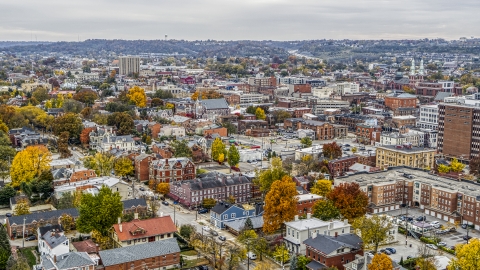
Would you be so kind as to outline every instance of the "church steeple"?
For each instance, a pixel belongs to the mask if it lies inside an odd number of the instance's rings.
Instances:
[[[415,75],[415,61],[413,58],[412,61],[410,69],[410,75]]]
[[[419,74],[420,75],[424,75],[424,67],[423,58],[422,58],[420,63]]]

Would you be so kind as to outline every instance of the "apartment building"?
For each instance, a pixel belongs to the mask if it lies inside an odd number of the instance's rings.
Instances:
[[[436,96],[438,92],[443,92],[452,93],[456,95],[462,95],[462,88],[460,84],[453,81],[440,81],[436,82],[419,82],[415,84],[416,95],[429,96]]]
[[[149,179],[153,180],[157,183],[167,183],[171,182],[187,180],[195,178],[196,170],[194,163],[188,158],[184,157],[178,157],[180,158],[175,158],[152,160],[149,163]]]
[[[445,221],[453,223],[457,221],[466,224],[473,225],[477,230],[480,229],[480,186],[470,181],[462,181],[440,177],[429,173],[423,170],[405,167],[391,167],[386,170],[373,173],[359,173],[335,179],[335,186],[344,183],[357,183],[364,192],[366,192],[369,198],[369,212],[376,213],[399,209],[401,205],[407,205],[418,208],[423,210],[426,215],[434,216]]]
[[[139,73],[140,69],[140,58],[138,57],[127,56],[123,57],[119,57],[119,71],[120,75],[128,75],[134,73]]]
[[[441,103],[438,108],[439,117],[438,118],[438,139],[437,146],[439,152],[452,157],[456,157],[460,160],[469,160],[479,155],[480,151],[480,107],[474,106],[451,104]]]
[[[421,105],[420,108],[420,114],[418,119],[417,120],[416,126],[420,128],[431,129],[436,130],[438,129],[439,107],[436,103],[435,105]]]
[[[430,169],[434,167],[434,156],[437,150],[433,149],[428,149],[416,147],[415,148],[408,144],[404,145],[389,145],[381,146],[377,147],[376,154],[376,167],[383,168],[401,166],[408,166],[421,169],[430,168]]]
[[[358,93],[359,91],[359,84],[354,82],[345,82],[343,83],[338,83],[335,87],[335,93],[342,96],[346,94],[351,94]]]
[[[322,196],[320,196],[316,194],[306,193],[308,194],[302,194],[296,195],[297,203],[297,214],[300,215],[306,215],[312,212],[312,208],[313,206],[317,201],[322,199]]]

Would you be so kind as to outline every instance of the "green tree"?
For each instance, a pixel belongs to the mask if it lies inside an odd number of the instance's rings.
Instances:
[[[190,239],[191,235],[196,231],[194,226],[190,224],[184,224],[180,226],[180,230],[179,232],[181,236],[185,239]]]
[[[134,168],[134,167],[131,160],[129,158],[125,157],[119,157],[121,158],[117,158],[114,162],[114,170],[116,175],[123,177],[125,177],[133,174]]]
[[[7,262],[11,254],[11,248],[8,235],[4,225],[0,225],[0,269],[6,269]]]
[[[255,115],[257,120],[264,120],[266,119],[266,115],[263,109],[259,107],[255,110]]]
[[[125,112],[117,112],[110,114],[107,118],[107,124],[111,126],[115,126],[117,129],[117,134],[120,135],[127,135],[131,133],[134,127],[134,124],[132,116]]]
[[[304,255],[299,255],[297,261],[297,266],[296,270],[307,270],[307,269],[306,265],[310,263],[311,261],[312,260]]]
[[[247,106],[246,113],[248,113],[254,115],[255,115],[256,111],[256,108],[258,107],[250,106],[248,108]]]
[[[254,228],[251,220],[250,217],[248,217],[245,222],[243,229],[244,230],[253,230]]]
[[[192,157],[192,151],[190,147],[189,148],[186,140],[176,140],[172,142],[171,143],[170,145],[173,150],[174,154],[174,157]]]
[[[237,166],[240,160],[240,154],[238,150],[235,146],[236,145],[231,145],[228,152],[228,164],[231,166]]]
[[[394,227],[387,215],[374,215],[370,217],[362,216],[356,219],[355,220],[352,225],[353,229],[356,230],[357,234],[360,235],[363,241],[365,248],[373,250],[375,255],[378,252],[378,245],[387,243],[393,239],[393,235],[391,232]]]
[[[90,233],[95,230],[99,232],[103,236],[109,236],[109,231],[116,222],[119,216],[120,218],[123,211],[123,204],[120,196],[118,192],[114,192],[106,186],[103,186],[97,195],[93,195],[89,193],[84,193],[79,208],[79,218],[77,219],[76,226],[77,230],[82,233]]]
[[[277,246],[277,247],[273,253],[272,256],[274,258],[282,264],[282,265],[290,259],[290,254],[288,250],[284,245],[279,245],[281,246]]]
[[[212,198],[204,198],[202,202],[202,206],[207,209],[210,209],[214,207],[216,203],[216,200]]]
[[[17,192],[12,186],[8,185],[5,185],[0,191],[0,205],[9,205],[10,203],[10,198],[14,197],[15,196]]]
[[[68,192],[64,193],[63,193],[62,197],[59,198],[58,201],[56,208],[59,209],[64,209],[75,208],[74,201],[74,195]]]
[[[265,193],[269,191],[271,186],[272,185],[274,181],[282,179],[282,177],[286,175],[287,174],[284,170],[282,164],[282,159],[278,157],[275,157],[271,159],[271,165],[269,169],[259,172],[257,172],[256,178],[255,182],[260,186],[260,190]]]
[[[254,230],[247,230],[243,229],[237,238],[237,240],[241,243],[245,245],[247,245],[247,243],[253,243],[257,238],[258,237]]]
[[[338,218],[340,217],[340,212],[331,201],[327,200],[319,200],[313,205],[312,210],[312,216],[322,220],[325,221]]]
[[[42,102],[49,99],[51,97],[48,94],[48,90],[46,88],[42,87],[37,87],[32,93],[32,97],[33,97],[40,102]]]
[[[308,137],[303,137],[300,141],[302,145],[304,148],[309,147],[313,146],[312,145],[312,141],[311,138],[307,136]]]
[[[212,155],[212,159],[218,161],[220,154],[224,154],[225,150],[225,146],[221,139],[217,137],[212,144],[211,151]]]
[[[68,132],[70,137],[73,138],[79,139],[81,131],[82,131],[83,127],[81,118],[76,114],[74,113],[66,113],[66,114],[55,119],[53,126],[53,130],[55,135],[59,136],[62,132]]]
[[[259,260],[262,261],[263,259],[263,255],[268,253],[269,248],[269,244],[267,240],[263,237],[258,237],[260,238],[257,238],[252,247],[256,254],[259,256]]]
[[[230,122],[226,122],[221,125],[227,129],[228,136],[229,134],[230,136],[237,133],[237,127],[231,123]]]
[[[88,156],[84,158],[83,163],[86,168],[95,170],[95,173],[99,176],[106,176],[110,175],[112,170],[114,166],[115,157],[109,153],[96,153],[95,156]]]

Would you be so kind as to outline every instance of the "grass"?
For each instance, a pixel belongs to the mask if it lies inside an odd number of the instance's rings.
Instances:
[[[35,255],[32,253],[35,252],[35,247],[28,247],[30,248],[26,248],[20,249],[21,254],[25,257],[29,265],[30,266],[32,267],[37,264]]]
[[[193,250],[188,250],[190,251],[185,251],[181,252],[181,255],[190,256],[196,256],[198,254],[197,251]]]
[[[182,268],[182,269],[186,269],[194,267],[198,265],[204,265],[209,263],[209,261],[208,260],[204,258],[200,258],[198,261],[197,259],[191,260],[185,260],[183,265]]]

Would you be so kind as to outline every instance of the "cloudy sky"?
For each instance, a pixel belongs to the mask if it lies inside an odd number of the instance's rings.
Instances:
[[[39,1],[25,0],[0,0],[0,6],[3,11],[0,17],[0,40],[33,40],[72,41],[90,39],[162,39],[166,33],[170,39],[203,40],[207,39],[228,40],[252,39],[257,40],[342,39],[403,39],[436,38],[457,39],[461,37],[480,36],[480,0],[329,0],[157,0],[48,0]]]

